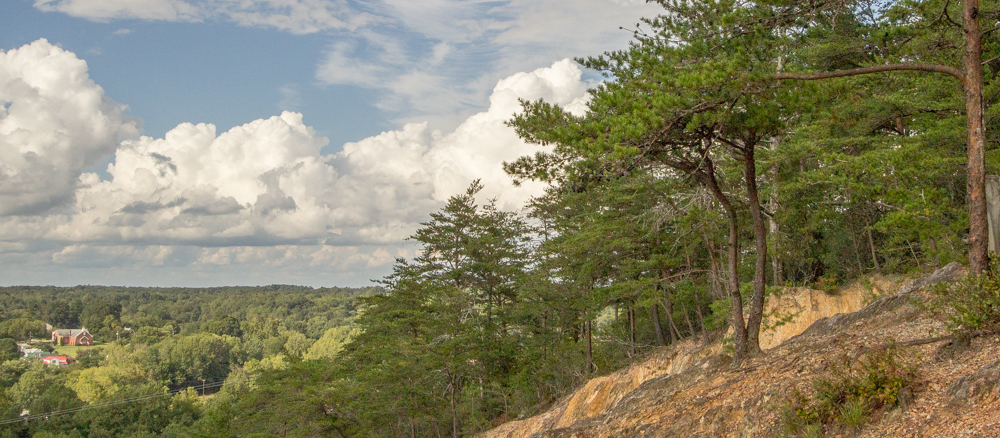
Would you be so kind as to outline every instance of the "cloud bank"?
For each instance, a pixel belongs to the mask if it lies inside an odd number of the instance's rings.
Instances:
[[[328,142],[305,123],[302,114],[287,111],[219,133],[212,124],[180,124],[160,139],[136,135],[136,122],[120,115],[124,106],[105,98],[100,88],[87,77],[85,62],[41,39],[29,45],[0,54],[0,99],[6,109],[0,115],[0,152],[4,156],[0,218],[0,264],[26,263],[25,272],[56,266],[94,270],[188,269],[197,272],[231,269],[294,274],[295,282],[307,283],[310,270],[349,272],[363,281],[383,274],[396,256],[412,256],[412,247],[403,242],[428,216],[478,178],[487,186],[483,197],[496,198],[502,207],[513,210],[542,188],[536,184],[513,187],[499,164],[538,149],[525,144],[503,123],[519,110],[518,99],[546,98],[579,113],[585,109],[588,86],[576,65],[567,59],[530,72],[517,73],[497,82],[491,94],[489,110],[471,116],[449,133],[431,129],[428,123],[414,123],[344,146],[342,151],[328,156],[319,152]],[[114,154],[105,179],[83,169]]]
[[[426,0],[375,0],[363,2],[340,0],[35,0],[35,8],[47,12],[58,12],[98,22],[129,19],[180,22],[226,22],[242,26],[266,28],[297,34],[321,33],[330,37],[330,44],[317,56],[315,77],[320,84],[358,86],[379,92],[375,105],[397,122],[427,121],[451,129],[482,108],[496,79],[550,64],[555,59],[596,54],[625,47],[632,35],[630,30],[642,16],[653,16],[663,11],[658,5],[636,0]]]

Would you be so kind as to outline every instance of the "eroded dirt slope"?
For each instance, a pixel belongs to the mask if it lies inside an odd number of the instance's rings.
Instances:
[[[797,389],[810,394],[812,380],[827,373],[830,366],[845,353],[855,354],[896,341],[907,358],[921,367],[915,384],[907,392],[907,405],[884,414],[876,414],[864,428],[847,435],[865,437],[1000,437],[1000,341],[994,336],[974,339],[970,348],[958,350],[948,347],[949,340],[932,341],[944,333],[942,325],[914,303],[927,299],[925,288],[931,282],[951,280],[963,274],[959,265],[950,265],[929,277],[917,280],[875,300],[857,312],[840,314],[815,321],[802,333],[733,370],[730,358],[719,344],[703,346],[691,340],[654,353],[648,360],[592,381],[539,416],[507,423],[482,435],[489,438],[540,437],[761,437],[782,436],[780,413],[790,393]]]

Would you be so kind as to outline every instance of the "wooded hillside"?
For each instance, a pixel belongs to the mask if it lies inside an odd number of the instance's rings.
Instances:
[[[479,199],[479,181],[452,198],[410,238],[422,247],[417,258],[398,261],[383,282],[384,293],[359,298],[359,313],[349,330],[330,321],[345,321],[350,316],[347,298],[264,291],[239,296],[209,293],[182,299],[163,309],[151,304],[169,292],[123,292],[119,299],[83,301],[83,295],[49,307],[17,303],[7,332],[17,336],[35,320],[93,323],[99,337],[109,341],[118,321],[159,328],[135,342],[146,341],[147,348],[113,347],[93,367],[68,372],[91,373],[110,387],[72,387],[48,370],[9,371],[31,382],[7,390],[1,402],[13,416],[27,399],[44,411],[148,393],[162,386],[142,386],[152,374],[157,385],[179,389],[192,379],[228,378],[221,391],[209,400],[179,394],[160,410],[176,409],[169,422],[143,423],[142,433],[165,436],[472,436],[506,421],[539,413],[589,378],[625,366],[651,350],[693,337],[702,341],[724,337],[730,367],[759,356],[765,297],[779,286],[804,286],[833,291],[868,274],[920,274],[953,261],[968,261],[974,278],[987,271],[984,175],[1000,171],[1000,157],[996,154],[1000,9],[995,1],[906,0],[659,0],[664,12],[635,27],[633,42],[622,50],[578,61],[606,79],[592,90],[586,112],[572,112],[543,100],[524,103],[508,124],[527,142],[538,145],[538,154],[504,164],[515,181],[542,181],[548,185],[522,212],[502,211],[490,200]],[[19,436],[43,430],[56,436],[102,436],[80,425],[83,418],[123,421],[152,413],[123,413],[115,420],[93,410],[54,422],[7,425],[3,433]],[[137,356],[157,358],[155,367],[122,372]],[[186,362],[184,351],[212,352],[217,362]],[[983,324],[1000,314],[1000,307],[977,308]],[[60,388],[51,396],[28,395],[24,388]],[[55,288],[28,292],[58,303]],[[332,354],[312,355],[312,348],[330,340]],[[81,396],[73,405],[60,405],[70,390]],[[969,289],[994,291],[988,282]]]

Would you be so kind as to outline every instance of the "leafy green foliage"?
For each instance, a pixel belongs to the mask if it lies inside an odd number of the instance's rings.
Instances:
[[[203,324],[202,329],[207,332],[213,333],[218,335],[222,335],[234,337],[242,337],[242,330],[240,326],[240,321],[231,316],[221,316],[221,315]]]
[[[230,365],[238,365],[245,361],[245,351],[242,351],[240,340],[229,336],[206,333],[169,338],[146,349],[143,360],[147,363],[147,368],[160,380],[173,385],[192,384],[198,381],[223,381],[230,371]]]
[[[310,346],[308,350],[303,356],[304,359],[311,360],[333,359],[340,352],[351,338],[357,335],[358,330],[347,326],[330,328],[323,336]]]
[[[334,370],[325,364],[318,362],[293,360],[276,366],[265,366],[260,369],[261,374],[252,379],[254,383],[250,386],[237,385],[219,394],[208,413],[185,431],[186,436],[203,437],[260,437],[283,436],[294,437],[341,436],[349,420],[341,417],[331,401],[331,384],[335,383]]]
[[[0,363],[0,387],[8,388],[17,383],[23,373],[29,369],[33,363],[16,359],[18,360],[8,360]]]
[[[933,287],[934,298],[929,307],[937,312],[941,313],[949,330],[961,336],[969,336],[972,332],[983,331],[990,333],[1000,332],[1000,264],[995,257],[991,257],[988,271],[980,275],[969,275],[956,283],[939,283]]]
[[[900,391],[913,383],[918,367],[906,364],[895,345],[869,351],[855,359],[844,353],[837,363],[831,365],[828,376],[813,380],[814,395],[808,397],[798,392],[790,397],[783,413],[785,431],[792,435],[813,436],[836,425],[859,428],[873,411],[893,409],[899,402]]]
[[[273,285],[260,287],[228,287],[193,289],[179,288],[132,288],[89,286],[63,287],[0,287],[0,307],[5,310],[0,316],[0,336],[22,340],[30,330],[35,338],[48,337],[43,325],[47,322],[57,329],[81,327],[77,325],[61,325],[57,322],[81,323],[96,336],[95,342],[115,341],[115,331],[123,331],[126,326],[137,332],[146,328],[141,344],[172,335],[207,332],[236,337],[266,337],[276,335],[280,326],[304,334],[311,339],[317,339],[330,328],[347,325],[355,310],[357,297],[380,293],[380,288],[314,288],[295,286]],[[242,333],[244,323],[251,324],[250,333]],[[64,309],[53,313],[52,308]],[[129,342],[123,334],[122,342]],[[17,335],[4,334],[9,331]],[[58,318],[48,319],[58,314]]]
[[[46,333],[44,323],[40,321],[22,317],[9,319],[0,322],[0,337],[9,338],[18,341],[28,342],[29,338],[29,334],[33,338],[45,337]]]
[[[7,338],[0,338],[0,362],[17,359],[21,357],[21,353],[17,343],[13,339]]]
[[[303,355],[316,340],[307,334],[348,327],[356,309],[355,297],[380,292],[380,288],[350,289],[318,289],[284,286],[253,288],[171,289],[86,287],[70,288],[32,287],[0,288],[0,300],[4,305],[0,327],[18,336],[47,337],[42,318],[71,323],[85,321],[99,333],[97,340],[112,341],[102,346],[82,349],[70,367],[48,367],[37,361],[11,360],[0,363],[0,419],[17,418],[24,408],[37,415],[65,408],[100,406],[70,415],[53,416],[47,421],[19,422],[0,426],[0,436],[69,436],[90,437],[133,436],[189,436],[205,423],[204,414],[217,415],[220,404],[207,405],[191,387],[218,391],[218,383],[226,379],[227,385],[253,392],[252,379],[277,369],[291,357]],[[171,388],[181,392],[172,396],[164,392]],[[48,348],[46,343],[35,343],[33,347]],[[114,343],[116,330],[121,338]]]
[[[148,395],[162,392],[166,389],[156,384],[145,383],[124,388],[107,399],[102,399],[97,402],[111,402],[124,399],[143,397],[143,402],[119,404],[97,410],[85,410],[74,415],[74,422],[87,425],[85,430],[87,437],[156,436],[171,425],[180,426],[190,425],[199,417],[200,413],[196,405],[196,399],[193,394],[182,393],[175,396],[148,397]]]

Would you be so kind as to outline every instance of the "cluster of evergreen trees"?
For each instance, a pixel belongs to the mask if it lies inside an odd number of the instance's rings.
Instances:
[[[629,48],[579,61],[608,79],[592,91],[587,113],[579,115],[544,101],[527,102],[509,123],[523,139],[541,146],[540,152],[504,165],[512,178],[548,182],[548,190],[518,216],[475,201],[478,184],[456,197],[412,238],[424,246],[420,258],[398,262],[382,296],[366,299],[357,335],[327,373],[326,423],[344,436],[466,436],[511,418],[533,414],[593,374],[611,371],[649,348],[692,336],[707,338],[731,327],[732,356],[736,364],[757,352],[767,286],[800,285],[828,288],[873,272],[894,273],[928,269],[967,257],[974,272],[985,266],[985,171],[996,171],[995,107],[1000,54],[996,32],[1000,19],[996,2],[902,1],[661,1],[665,14],[642,21]]]
[[[828,288],[874,272],[893,273],[924,270],[968,257],[974,271],[985,266],[985,171],[997,171],[996,109],[1000,14],[996,2],[929,0],[760,0],[660,0],[664,13],[641,23],[629,48],[579,62],[608,78],[592,91],[586,114],[578,115],[544,101],[527,102],[509,123],[524,140],[540,145],[539,153],[504,165],[513,179],[545,181],[549,188],[520,212],[504,212],[487,200],[478,200],[479,183],[453,198],[411,238],[422,246],[418,258],[399,261],[383,283],[385,293],[363,298],[350,338],[332,357],[266,354],[254,362],[236,360],[220,393],[179,415],[187,420],[149,432],[173,436],[469,436],[504,421],[537,413],[591,376],[623,366],[650,349],[682,339],[720,337],[730,327],[731,355],[737,364],[757,351],[768,286],[803,285]],[[235,324],[218,321],[217,336],[235,336]]]

